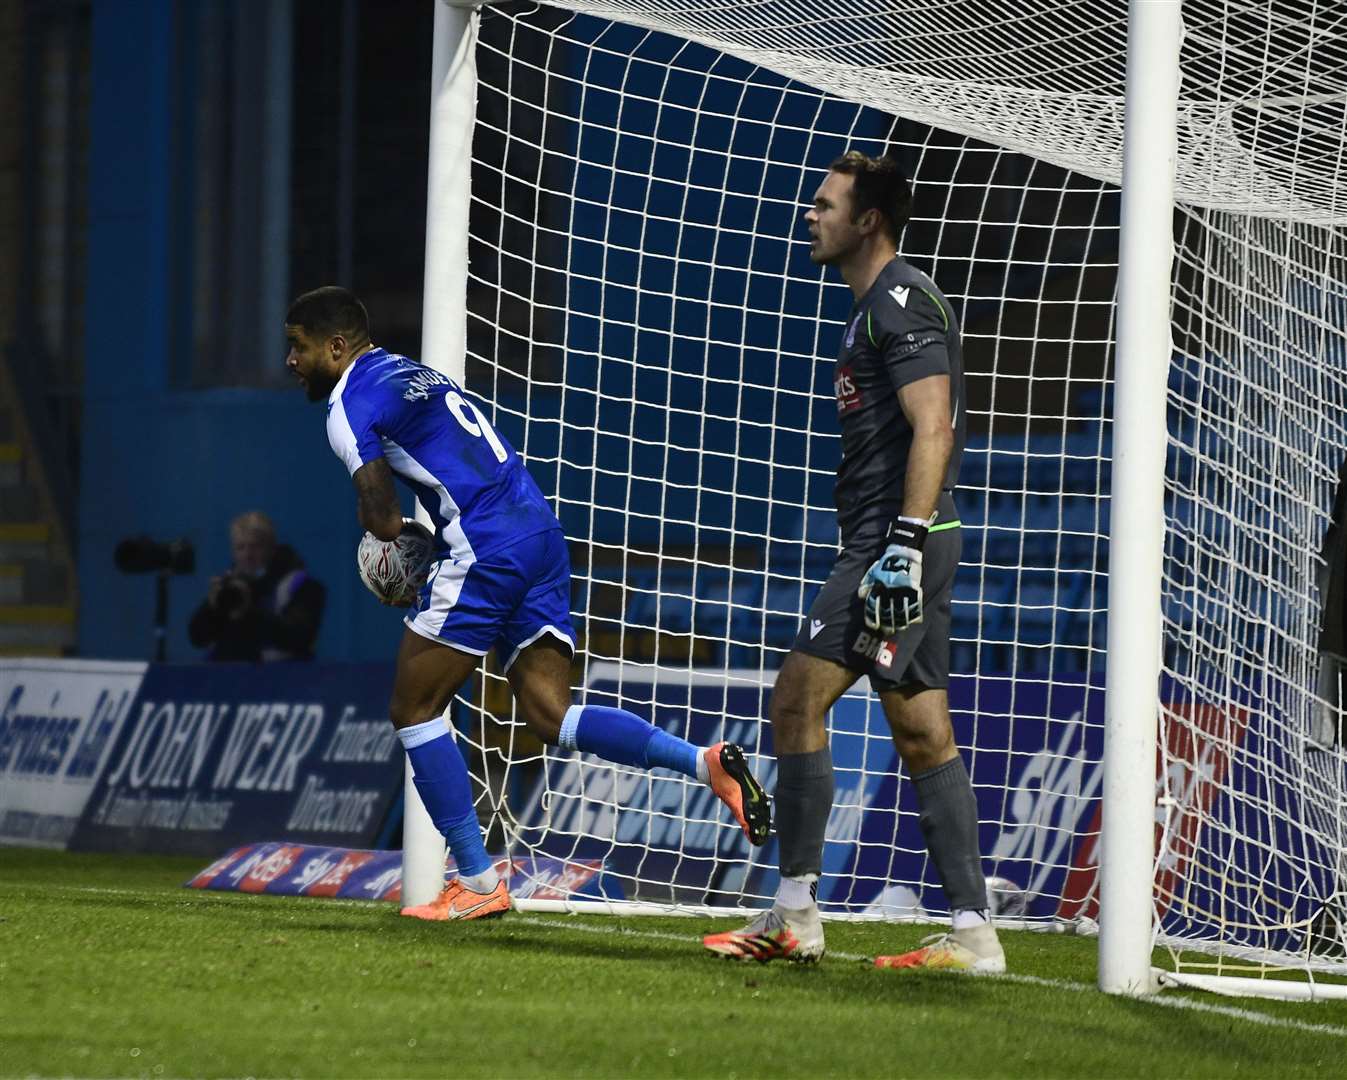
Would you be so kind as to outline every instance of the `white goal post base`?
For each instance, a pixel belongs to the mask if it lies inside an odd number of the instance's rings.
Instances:
[[[1303,982],[1290,980],[1179,973],[1153,968],[1153,977],[1160,988],[1196,989],[1225,996],[1267,998],[1294,1001],[1347,1001],[1347,985]]]

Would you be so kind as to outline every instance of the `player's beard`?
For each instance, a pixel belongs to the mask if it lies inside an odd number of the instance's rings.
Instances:
[[[317,402],[327,400],[336,385],[336,380],[315,373],[304,378],[304,385],[307,397],[310,402]]]

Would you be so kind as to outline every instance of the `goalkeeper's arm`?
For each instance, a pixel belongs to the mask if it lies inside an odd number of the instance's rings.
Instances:
[[[935,514],[955,441],[954,426],[951,412],[949,375],[934,375],[909,384],[897,391],[898,400],[914,433],[906,471],[902,517],[929,522]]]
[[[934,516],[953,446],[954,435],[949,396],[949,376],[937,374],[908,384],[897,391],[900,404],[914,432],[905,479],[903,512],[890,526],[883,551],[867,572],[858,588],[867,627],[890,636],[922,620],[923,595],[921,585],[922,553],[929,525]]]

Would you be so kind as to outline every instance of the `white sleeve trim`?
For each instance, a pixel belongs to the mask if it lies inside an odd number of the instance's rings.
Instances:
[[[331,448],[347,468],[349,474],[353,475],[365,462],[361,459],[355,434],[352,429],[344,409],[339,387],[330,402],[331,407],[327,416],[327,432]]]

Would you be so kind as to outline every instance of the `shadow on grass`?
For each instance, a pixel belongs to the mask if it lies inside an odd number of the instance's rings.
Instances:
[[[992,988],[986,981],[948,973],[899,974],[877,970],[870,964],[852,960],[833,960],[817,965],[733,961],[707,954],[691,935],[687,942],[642,939],[632,935],[597,935],[504,920],[484,924],[425,924],[410,927],[406,937],[433,941],[438,934],[448,948],[483,945],[493,952],[535,959],[541,951],[591,978],[596,965],[630,965],[647,973],[655,965],[679,994],[686,994],[690,984],[741,983],[749,991],[787,990],[835,1003],[838,996],[871,1002],[886,998],[938,1008],[967,1008],[985,1000]]]

